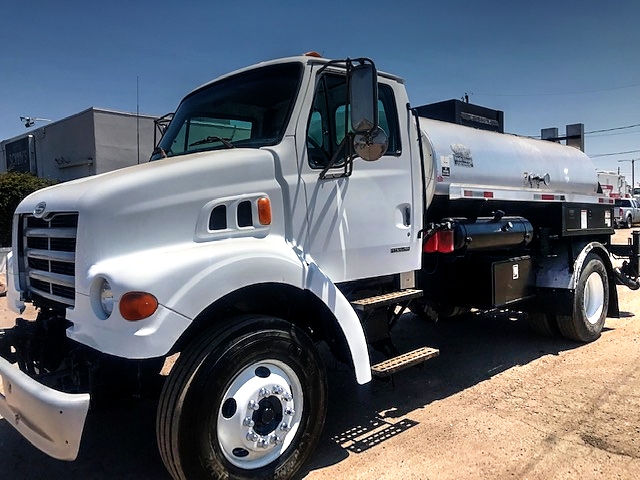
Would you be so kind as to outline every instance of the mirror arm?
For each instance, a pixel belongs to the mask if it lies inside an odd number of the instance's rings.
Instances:
[[[317,72],[318,75],[322,73],[326,69],[331,66],[336,66],[344,68],[348,71],[356,64],[364,65],[364,64],[368,63],[375,67],[374,61],[367,57],[361,57],[353,59],[348,57],[343,60],[330,60],[323,65]]]
[[[352,167],[354,155],[353,150],[352,139],[353,135],[351,133],[347,133],[340,145],[336,150],[327,165],[323,169],[319,175],[319,179],[328,179],[346,177],[350,176],[352,172]],[[339,153],[345,149],[345,160],[344,171],[339,174],[335,174],[327,175],[327,173],[339,159]]]

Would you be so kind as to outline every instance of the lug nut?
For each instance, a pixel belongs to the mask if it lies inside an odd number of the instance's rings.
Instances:
[[[284,392],[283,397],[284,400],[287,401],[291,401],[293,399],[292,395],[288,392]]]
[[[258,403],[254,400],[250,400],[248,407],[251,410],[258,410],[260,407]]]
[[[258,446],[264,449],[268,448],[270,443],[269,439],[266,437],[262,437],[258,442]]]
[[[246,439],[251,442],[257,442],[260,438],[260,437],[257,433],[253,432],[248,432],[246,436]]]
[[[289,407],[287,407],[284,412],[286,414],[284,415],[293,416],[295,414],[295,410],[293,408]]]
[[[280,441],[279,437],[275,434],[272,434],[269,439],[271,444],[276,445],[278,445]]]
[[[285,432],[289,431],[290,429],[289,425],[285,422],[283,422],[280,427],[281,430]]]
[[[260,389],[258,394],[260,398],[261,398],[265,397],[269,395],[269,393],[268,389],[263,387],[263,388]]]
[[[277,395],[281,395],[282,394],[284,390],[283,389],[280,385],[274,385],[272,389],[273,394]]]
[[[248,427],[252,427],[256,424],[255,423],[252,419],[252,417],[246,417],[243,421],[243,425]]]

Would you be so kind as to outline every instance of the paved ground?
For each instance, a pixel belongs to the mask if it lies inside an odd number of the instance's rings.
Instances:
[[[395,332],[399,345],[407,349],[428,343],[441,349],[441,356],[421,367],[398,374],[394,384],[374,383],[360,388],[342,366],[330,362],[330,409],[321,445],[302,476],[310,480],[345,478],[381,479],[640,479],[640,318],[640,293],[619,288],[622,319],[608,319],[604,333],[596,343],[581,345],[531,334],[524,318],[516,315],[470,315],[432,325],[406,314]],[[156,450],[154,428],[155,403],[151,401],[126,401],[90,415],[78,460],[72,463],[56,462],[35,450],[6,424],[0,420],[0,478],[33,479],[63,478],[86,479],[168,479]],[[0,299],[0,324],[8,322],[4,299]]]

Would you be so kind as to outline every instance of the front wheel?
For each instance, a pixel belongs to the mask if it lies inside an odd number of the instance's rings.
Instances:
[[[181,354],[163,389],[158,410],[157,433],[160,452],[166,466],[175,479],[236,478],[240,479],[291,478],[312,453],[322,430],[326,413],[327,390],[325,372],[317,349],[311,340],[302,330],[283,320],[270,317],[255,316],[239,318],[221,328],[213,328]]]
[[[558,315],[557,319],[560,332],[565,338],[581,342],[589,342],[598,339],[606,321],[609,299],[609,286],[607,272],[602,260],[595,255],[590,254],[583,265],[575,292],[572,316],[564,316]]]

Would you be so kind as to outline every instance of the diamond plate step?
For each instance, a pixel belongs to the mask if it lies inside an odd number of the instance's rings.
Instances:
[[[375,377],[381,378],[390,376],[399,371],[421,363],[429,359],[437,357],[439,354],[439,350],[431,347],[422,347],[417,349],[379,363],[371,367],[372,375]]]
[[[423,294],[423,290],[410,289],[399,291],[352,301],[351,303],[356,310],[365,311],[371,310],[383,306],[395,304],[403,301],[421,297]]]

